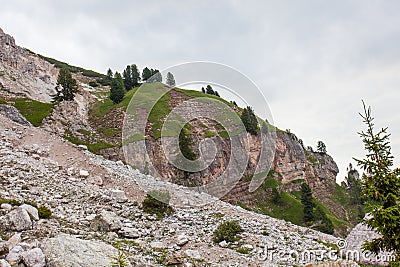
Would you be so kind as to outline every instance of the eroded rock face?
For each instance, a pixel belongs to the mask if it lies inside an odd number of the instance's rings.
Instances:
[[[0,89],[14,96],[22,96],[31,98],[43,102],[51,102],[51,95],[55,93],[54,88],[55,88],[58,71],[55,66],[44,60],[35,54],[17,45],[13,37],[4,33],[0,28]]]
[[[42,248],[47,260],[47,267],[54,267],[77,266],[85,267],[102,266],[111,266],[111,256],[116,255],[116,249],[110,245],[101,242],[95,241],[82,240],[69,235],[61,234],[59,236],[46,240],[43,245]]]

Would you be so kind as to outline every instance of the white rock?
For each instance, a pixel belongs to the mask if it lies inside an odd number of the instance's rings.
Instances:
[[[193,250],[187,249],[189,250],[185,250],[185,255],[190,258],[198,260],[201,260],[202,258],[202,257],[199,251],[197,250]]]
[[[0,267],[11,267],[11,266],[6,260],[2,259],[0,259]]]
[[[220,242],[219,245],[219,246],[223,248],[227,248],[228,247],[228,243],[224,240]]]
[[[79,173],[80,176],[83,177],[89,177],[89,172],[86,170],[80,170]]]
[[[85,145],[78,145],[78,147],[84,150],[88,150],[88,147]]]
[[[166,248],[165,244],[162,242],[158,241],[154,241],[150,243],[150,246],[154,249],[162,249]]]
[[[37,220],[35,221],[39,220],[39,217],[37,208],[36,208],[32,206],[27,204],[22,204],[24,205],[19,206],[23,209],[27,211],[29,215],[32,220]]]
[[[13,231],[18,231],[18,232],[26,230],[31,229],[32,225],[32,223],[29,215],[27,211],[19,207],[15,208],[17,209],[14,209],[4,216],[0,222],[0,223],[3,227],[5,229]]]
[[[11,205],[7,203],[4,203],[0,205],[1,209],[8,210],[8,211],[12,209],[12,205]]]
[[[176,244],[179,246],[183,246],[189,242],[189,240],[185,235],[182,235],[178,236]]]
[[[24,249],[20,246],[15,246],[14,248],[10,250],[10,251],[6,257],[7,262],[11,264],[9,265],[16,265],[20,262],[22,258],[22,254],[24,251]]]
[[[10,239],[9,239],[7,243],[10,250],[14,247],[18,245],[21,241],[21,234],[19,233],[14,234]]]
[[[131,238],[135,239],[140,237],[141,236],[138,230],[134,228],[128,227],[122,227],[120,231],[119,232],[122,236],[127,238]]]
[[[27,267],[42,267],[46,266],[46,263],[45,256],[41,249],[39,248],[35,248],[23,253],[22,252],[22,257],[23,261]]]

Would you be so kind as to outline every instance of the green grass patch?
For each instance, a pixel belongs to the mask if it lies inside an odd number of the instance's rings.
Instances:
[[[116,145],[104,142],[90,143],[86,141],[83,141],[73,135],[70,131],[66,131],[64,138],[70,142],[77,145],[86,145],[89,151],[95,154],[100,154],[100,151],[103,149],[112,148],[118,146]]]
[[[220,137],[225,139],[228,138],[229,138],[229,136],[228,132],[224,130],[225,131],[221,131],[219,134]]]
[[[17,98],[19,99],[14,99],[14,105],[19,111],[32,125],[36,127],[40,126],[40,125],[44,118],[48,117],[51,113],[53,108],[53,104],[45,103],[29,99],[23,98]]]
[[[268,215],[275,218],[286,220],[298,225],[302,225],[303,213],[303,206],[300,201],[294,196],[286,192],[280,191],[280,203],[275,203],[271,200],[264,201],[257,204],[255,211]]]
[[[206,138],[210,138],[215,136],[217,135],[213,132],[206,130],[205,132],[205,136]]]
[[[0,98],[0,104],[7,104],[7,100],[6,102],[4,99]]]
[[[43,56],[38,54],[39,57],[54,65],[59,68],[64,68],[69,70],[70,72],[75,73],[81,72],[82,74],[83,75],[87,77],[102,78],[106,78],[106,75],[90,70],[85,69],[80,67],[74,66],[69,64],[49,57]]]

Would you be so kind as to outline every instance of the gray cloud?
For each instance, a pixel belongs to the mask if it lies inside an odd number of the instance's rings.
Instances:
[[[103,72],[109,68],[121,70],[126,64],[135,63],[140,67],[149,66],[162,69],[175,64],[196,60],[214,61],[229,65],[241,71],[255,81],[268,99],[276,126],[284,129],[289,128],[308,144],[315,145],[318,140],[324,140],[329,151],[337,161],[341,170],[339,177],[343,178],[345,168],[353,156],[363,157],[362,144],[356,132],[364,128],[357,114],[361,109],[361,99],[372,105],[378,126],[388,126],[392,134],[393,153],[398,157],[400,148],[400,116],[398,111],[400,76],[400,18],[397,13],[400,7],[398,1],[241,1],[77,1],[23,0],[19,1],[3,1],[0,11],[0,28],[15,36],[18,43],[35,51],[70,63]],[[263,103],[246,95],[249,103],[261,112]]]

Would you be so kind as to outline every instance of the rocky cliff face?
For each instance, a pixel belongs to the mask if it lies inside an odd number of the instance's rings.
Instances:
[[[50,102],[51,98],[50,95],[55,94],[54,90],[58,73],[58,69],[53,65],[42,59],[35,54],[26,49],[16,45],[14,38],[9,35],[4,33],[2,29],[0,29],[0,89],[3,94],[9,94],[13,96],[17,95],[18,96],[26,97],[43,102]]]

